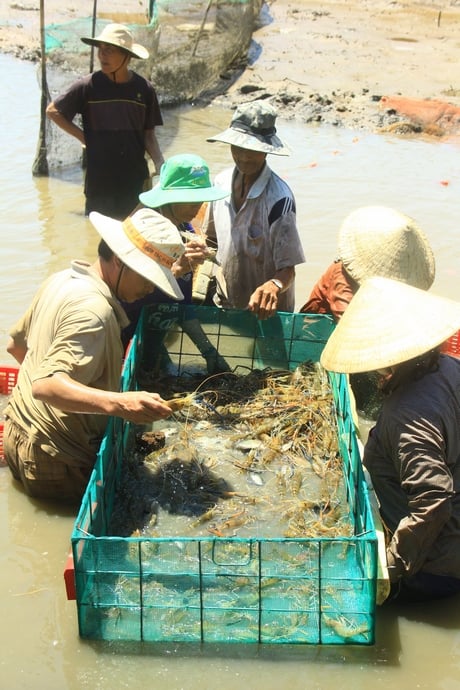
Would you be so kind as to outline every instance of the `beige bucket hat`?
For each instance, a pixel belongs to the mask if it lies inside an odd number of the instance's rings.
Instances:
[[[207,138],[208,142],[221,142],[237,146],[246,149],[277,155],[290,155],[290,151],[282,142],[276,134],[275,124],[277,115],[276,110],[268,103],[264,101],[255,101],[239,105],[234,112],[229,128],[213,137]]]
[[[426,237],[413,219],[397,210],[383,206],[367,206],[355,210],[346,217],[339,231],[338,245],[339,257],[350,276],[360,284],[366,279],[376,275],[401,281],[422,289],[430,289],[435,277],[435,261],[432,249]]]
[[[98,47],[100,43],[106,43],[120,48],[126,51],[133,57],[141,59],[146,59],[150,56],[148,50],[139,44],[135,43],[132,32],[124,25],[116,23],[112,23],[105,26],[100,34],[94,37],[82,37],[80,40],[86,44]]]
[[[440,297],[398,281],[380,277],[375,277],[365,281],[356,293],[327,342],[320,359],[322,366],[329,370],[344,373],[356,373],[374,371],[407,361],[422,354],[443,343],[460,328],[460,302]]]
[[[184,296],[171,270],[173,264],[184,252],[184,246],[177,228],[166,218],[152,209],[143,208],[138,211],[123,221],[116,220],[96,212],[90,212],[89,217],[91,222],[99,234],[116,255],[128,266],[158,287],[173,299],[182,300]]]

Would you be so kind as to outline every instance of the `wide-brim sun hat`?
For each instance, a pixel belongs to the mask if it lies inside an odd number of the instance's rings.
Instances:
[[[178,300],[183,300],[184,296],[171,270],[175,261],[181,257],[184,252],[184,245],[178,230],[168,219],[151,209],[141,209],[123,221],[116,220],[96,212],[90,212],[89,217],[91,222],[99,234],[116,255],[131,269],[145,278],[171,297]]]
[[[228,196],[230,192],[212,185],[208,165],[200,156],[192,154],[180,154],[171,157],[164,162],[161,168],[159,182],[150,190],[140,194],[139,199],[146,207],[157,208],[168,204],[183,203],[200,203],[214,201]]]
[[[222,142],[242,148],[265,153],[285,156],[291,153],[288,147],[284,145],[276,133],[275,125],[277,114],[275,108],[265,101],[254,101],[249,103],[239,105],[234,112],[231,122],[230,127],[215,136],[206,139],[210,142]]]
[[[366,279],[375,275],[401,281],[421,289],[429,289],[434,282],[435,274],[435,261],[433,252],[427,238],[414,219],[394,209],[383,206],[367,206],[355,210],[346,217],[339,231],[338,246],[339,256],[346,270],[353,279],[360,284]]]
[[[440,345],[460,329],[460,302],[441,297],[398,281],[379,277],[367,279],[358,290],[329,338],[321,355],[320,362],[325,369],[342,373],[362,373],[386,368],[412,359],[423,354]]]
[[[115,46],[124,50],[133,57],[141,59],[146,59],[150,56],[147,49],[141,45],[134,42],[134,38],[132,32],[124,25],[116,23],[111,23],[104,27],[99,35],[92,37],[83,37],[80,39],[83,43],[94,46],[99,46],[100,42]]]

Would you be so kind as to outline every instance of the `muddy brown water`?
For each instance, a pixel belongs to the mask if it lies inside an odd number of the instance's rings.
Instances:
[[[373,647],[202,646],[170,644],[147,649],[79,639],[75,603],[66,599],[63,570],[69,547],[74,514],[28,499],[11,481],[8,471],[0,468],[0,597],[3,623],[0,634],[0,688],[7,690],[113,690],[133,688],[229,690],[244,687],[252,690],[365,688],[383,686],[388,690],[407,688],[457,689],[460,670],[460,600],[403,609],[379,609],[376,614],[376,643]],[[437,261],[437,276],[433,291],[457,299],[460,270],[459,220],[460,216],[460,142],[411,140],[333,129],[316,129],[292,122],[279,121],[278,133],[294,149],[291,158],[272,158],[271,165],[289,182],[296,194],[299,224],[307,260],[297,271],[297,303],[300,307],[314,281],[335,256],[337,230],[343,217],[356,206],[372,203],[392,204],[417,218],[433,245]],[[96,234],[82,215],[81,170],[67,171],[58,177],[34,178],[30,175],[37,142],[39,98],[35,67],[0,55],[4,91],[1,104],[2,200],[1,245],[2,249],[0,343],[0,364],[13,364],[5,351],[8,328],[26,307],[44,276],[67,265],[71,257],[93,258],[97,243]],[[204,138],[226,127],[231,113],[210,107],[165,111],[166,124],[159,136],[166,156],[185,151],[198,152],[208,160],[214,174],[230,162],[226,145],[206,143]]]

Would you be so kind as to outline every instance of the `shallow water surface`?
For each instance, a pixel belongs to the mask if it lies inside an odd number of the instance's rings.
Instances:
[[[252,690],[368,688],[382,685],[388,690],[404,688],[457,689],[460,664],[460,600],[405,609],[378,609],[374,647],[203,646],[169,644],[147,649],[140,646],[85,642],[78,637],[76,603],[66,601],[63,574],[74,514],[28,499],[11,481],[8,470],[0,468],[0,592],[2,613],[0,675],[0,688],[61,690],[139,688],[203,690],[247,687]],[[269,164],[292,185],[297,201],[299,226],[308,262],[297,269],[297,306],[302,305],[316,279],[335,257],[337,230],[346,213],[359,206],[374,203],[392,205],[417,218],[431,241],[437,260],[437,276],[433,291],[457,299],[460,264],[459,224],[460,212],[460,146],[458,142],[410,140],[334,129],[312,128],[297,123],[281,121],[277,132],[293,149],[291,158],[272,157]],[[0,363],[13,364],[5,351],[8,329],[25,308],[44,277],[68,265],[70,258],[95,258],[97,235],[82,214],[81,170],[77,168],[49,178],[33,178],[31,172],[38,136],[39,94],[35,67],[0,55],[4,92],[0,108],[3,125],[0,132],[3,157],[1,242],[3,261],[1,276]],[[227,127],[231,113],[215,107],[164,111],[166,125],[158,134],[165,156],[186,151],[201,153],[215,174],[231,161],[226,145],[206,143],[205,138]]]

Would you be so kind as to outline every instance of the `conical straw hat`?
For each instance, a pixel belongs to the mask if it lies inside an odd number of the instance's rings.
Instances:
[[[321,363],[325,369],[343,373],[356,373],[376,370],[404,362],[420,355],[439,345],[460,329],[460,303],[455,301],[437,296],[401,282],[379,277],[374,277],[364,282],[353,298],[327,342],[321,356]]]
[[[339,257],[350,276],[360,284],[366,279],[376,275],[401,281],[422,289],[430,289],[435,277],[435,259],[427,238],[412,218],[394,209],[383,206],[367,206],[355,210],[346,217],[339,231],[338,243]]]

